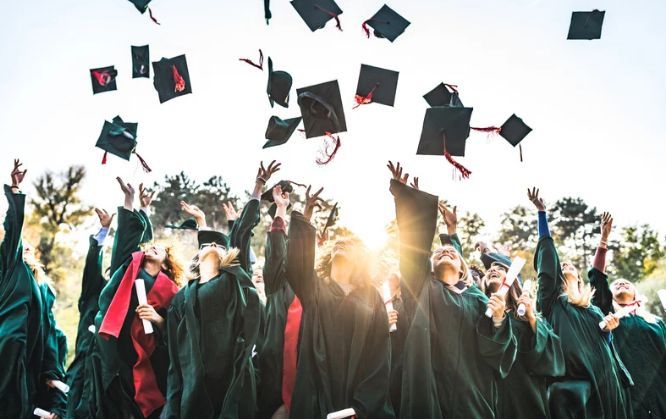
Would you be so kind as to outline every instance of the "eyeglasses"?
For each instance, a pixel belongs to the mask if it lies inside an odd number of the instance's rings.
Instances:
[[[215,242],[212,242],[208,243],[203,243],[200,245],[200,249],[203,249],[209,247],[214,247],[225,248],[225,247]]]

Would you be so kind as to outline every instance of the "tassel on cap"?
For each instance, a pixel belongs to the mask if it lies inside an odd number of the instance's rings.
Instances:
[[[316,8],[335,19],[336,24],[336,28],[340,31],[342,31],[341,23],[337,13],[333,13],[333,12],[318,5],[315,5],[315,9]]]
[[[250,65],[263,71],[263,66],[264,58],[263,53],[261,49],[259,49],[259,64],[254,63],[253,61],[248,58],[239,58],[239,60],[244,62]]]
[[[326,132],[324,140],[324,144],[321,151],[320,151],[322,155],[318,156],[316,162],[320,165],[325,165],[331,162],[337,153],[341,145],[340,137],[332,135],[330,132]],[[329,142],[332,142],[333,149],[329,152]]]
[[[172,72],[174,80],[174,90],[177,94],[185,90],[186,86],[185,85],[185,81],[178,71],[178,70],[175,65],[172,65]]]
[[[154,16],[151,8],[149,7],[148,9],[150,18],[155,24],[160,25],[161,25]]]

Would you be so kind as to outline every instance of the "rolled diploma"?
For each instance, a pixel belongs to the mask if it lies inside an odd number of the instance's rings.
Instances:
[[[69,392],[70,388],[67,384],[59,380],[51,380],[51,385],[63,393],[66,394]]]
[[[657,293],[659,297],[664,310],[665,312],[666,310],[666,289],[660,289],[662,290],[658,290]]]
[[[522,289],[523,293],[525,293],[529,294],[531,291],[533,283],[532,280],[526,280],[524,284]],[[520,316],[524,316],[526,311],[525,305],[521,303],[518,307],[517,310],[517,314]]]
[[[346,409],[330,413],[327,415],[327,419],[343,419],[348,417],[355,416],[355,410],[352,408],[348,408]]]
[[[637,308],[637,307],[633,305],[631,306],[627,306],[622,308],[614,313],[614,316],[619,319],[624,317]],[[603,330],[606,326],[606,321],[602,320],[599,324],[599,328]]]
[[[147,304],[147,299],[144,280],[140,279],[135,279],[135,285],[136,291],[139,304]],[[150,321],[143,319],[142,321],[145,334],[149,334],[153,333],[153,327]]]
[[[387,313],[388,313],[394,310],[392,301],[392,297],[389,283],[387,281],[382,284],[382,297],[385,302]],[[397,330],[397,326],[398,325],[394,324],[390,326],[390,332],[393,332]]]
[[[499,296],[503,297],[508,291],[520,272],[523,267],[525,263],[524,259],[520,257],[515,257],[512,261],[511,265],[508,271],[503,285],[498,291]],[[486,317],[491,318],[492,316],[492,310],[488,307],[485,313]]]
[[[43,418],[47,418],[51,416],[51,413],[40,408],[35,408],[33,412],[34,415]]]

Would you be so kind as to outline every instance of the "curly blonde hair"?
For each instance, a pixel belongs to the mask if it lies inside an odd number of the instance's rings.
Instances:
[[[334,242],[327,242],[320,250],[315,265],[315,271],[318,277],[326,281],[331,280],[331,267],[336,254],[343,250],[345,256],[354,266],[354,273],[351,279],[352,284],[358,287],[366,286],[370,286],[373,279],[371,272],[370,259],[370,253],[366,247],[360,239],[353,237],[346,237],[338,239]]]

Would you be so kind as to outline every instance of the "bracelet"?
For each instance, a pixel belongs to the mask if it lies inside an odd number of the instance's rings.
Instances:
[[[267,180],[259,176],[256,179],[257,182],[260,182],[265,185],[267,181]]]
[[[603,240],[600,240],[599,247],[606,249],[607,249],[607,241]]]

